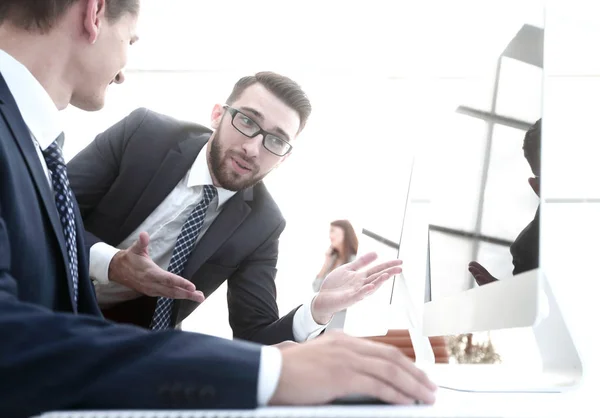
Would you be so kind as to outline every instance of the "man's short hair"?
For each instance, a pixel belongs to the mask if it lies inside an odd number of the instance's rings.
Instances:
[[[259,83],[288,106],[296,111],[300,118],[300,122],[299,133],[303,129],[312,110],[310,102],[307,96],[298,84],[289,78],[273,72],[260,72],[254,75],[241,78],[235,85],[226,103],[230,105],[241,96],[245,89],[257,83]]]
[[[523,146],[524,155],[528,162],[534,175],[539,177],[541,172],[541,153],[542,119],[540,118],[536,123],[529,128],[525,135]]]
[[[64,15],[75,3],[83,0],[0,0],[0,25],[6,22],[8,22],[17,27],[27,31],[35,31],[43,33],[47,33]],[[139,11],[139,0],[106,0],[106,16],[110,23],[118,19],[126,13],[137,15]]]

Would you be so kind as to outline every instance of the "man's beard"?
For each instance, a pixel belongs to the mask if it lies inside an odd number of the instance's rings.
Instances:
[[[222,149],[220,138],[220,127],[216,131],[209,152],[209,161],[210,167],[216,180],[222,188],[232,191],[239,191],[253,186],[262,180],[268,172],[261,175],[254,174],[248,178],[244,178],[238,173],[227,167],[229,158],[235,156],[251,169],[253,173],[259,170],[255,163],[250,162],[241,154],[230,150],[226,152]]]

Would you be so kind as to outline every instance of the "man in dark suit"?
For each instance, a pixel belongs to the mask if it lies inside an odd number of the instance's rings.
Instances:
[[[82,222],[66,176],[61,144],[63,137],[58,112],[70,103],[86,110],[101,109],[108,84],[122,82],[127,47],[134,42],[139,0],[3,0],[0,4],[0,336],[0,417],[29,417],[48,410],[73,409],[251,408],[259,404],[304,404],[328,402],[335,397],[360,391],[399,404],[418,399],[432,402],[431,383],[396,350],[343,336],[327,337],[282,350],[276,348],[175,331],[151,333],[140,328],[115,324],[101,318],[88,274]],[[381,274],[382,269],[374,267],[360,274],[354,271],[373,260],[366,258],[343,273],[350,280]]]
[[[540,220],[540,206],[538,205],[534,218],[519,234],[510,247],[510,252],[512,256],[513,267],[513,275],[515,275],[538,268],[539,264],[539,242]],[[528,129],[525,135],[523,143],[523,149],[524,155],[530,167],[534,177],[528,178],[528,183],[535,194],[540,198],[541,180],[541,137],[542,119],[540,119]],[[472,261],[468,268],[478,285],[488,284],[497,280],[490,272],[479,263]]]
[[[227,279],[229,318],[234,337],[272,345],[285,340],[304,341],[320,332],[334,313],[353,304],[382,283],[337,283],[329,278],[316,296],[280,319],[276,301],[275,279],[279,237],[285,226],[284,218],[261,180],[290,155],[294,141],[305,125],[311,110],[310,103],[298,84],[279,74],[264,72],[238,80],[224,106],[215,104],[211,117],[213,131],[200,125],[180,121],[140,108],[100,135],[68,164],[69,178],[81,210],[86,230],[91,233],[90,270],[105,317],[154,329],[161,328],[157,322],[164,300],[170,300],[167,328],[176,326]],[[204,188],[215,185],[217,194],[208,207],[202,232],[192,238],[197,244],[185,265],[174,275],[169,263],[184,223],[202,199]],[[141,257],[150,258],[155,264],[153,268],[139,261]],[[174,286],[163,286],[168,279]]]

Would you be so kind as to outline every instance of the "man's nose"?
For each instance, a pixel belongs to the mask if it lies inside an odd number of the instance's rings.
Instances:
[[[247,156],[252,157],[258,157],[262,144],[263,138],[262,133],[253,138],[249,138],[244,142],[242,146]]]
[[[124,71],[121,71],[115,76],[114,81],[117,84],[122,84],[125,80],[125,76],[123,72]]]

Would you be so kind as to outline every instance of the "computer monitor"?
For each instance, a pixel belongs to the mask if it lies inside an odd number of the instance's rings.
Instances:
[[[498,362],[499,357],[494,345],[488,341],[473,343],[473,335],[498,330],[512,330],[512,351],[524,350],[528,334],[539,354],[540,370],[518,370],[495,378],[491,368],[476,377],[462,371],[463,378],[445,376],[443,385],[463,390],[508,391],[561,391],[577,386],[581,378],[582,370],[580,359],[540,263],[540,220],[545,206],[539,197],[541,190],[542,115],[541,102],[543,71],[544,28],[524,22],[521,28],[506,41],[506,47],[498,58],[492,91],[492,102],[485,109],[459,104],[454,114],[448,117],[444,140],[428,147],[436,152],[423,155],[430,167],[429,174],[437,180],[432,194],[431,215],[424,245],[420,247],[426,259],[425,264],[421,332],[425,336],[448,336],[456,363],[487,366]],[[467,348],[458,344],[463,336]],[[415,278],[405,274],[409,282]]]

